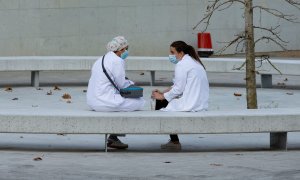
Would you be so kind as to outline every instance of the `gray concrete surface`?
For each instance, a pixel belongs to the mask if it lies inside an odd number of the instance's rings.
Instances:
[[[125,180],[154,179],[158,180],[163,179],[200,180],[198,179],[213,180],[238,180],[243,179],[248,180],[252,179],[261,180],[296,180],[300,178],[299,161],[299,151],[287,152],[216,152],[194,153],[122,153],[102,154],[90,152],[67,153],[37,152],[10,152],[2,151],[0,156],[1,162],[0,170],[1,174],[0,180],[31,179],[31,180],[42,179],[65,179],[69,180],[80,179],[120,179]],[[43,161],[33,161],[32,159],[42,155]]]
[[[162,151],[159,145],[168,141],[169,137],[165,135],[128,135],[120,139],[129,144],[129,150],[123,151],[110,149],[108,154],[103,153],[104,145],[104,135],[66,135],[60,134],[56,135],[40,134],[0,134],[0,179],[6,180],[19,179],[143,179],[262,179],[272,180],[281,179],[295,180],[300,178],[300,161],[299,157],[300,143],[300,133],[288,133],[288,151],[269,151],[269,134],[265,133],[251,134],[223,134],[179,135],[183,149],[179,152]],[[29,86],[30,78],[27,85],[25,75],[17,72],[1,73],[0,104],[0,109],[27,107],[33,108],[37,106],[48,108],[59,106],[66,108],[86,108],[85,99],[86,80],[90,73],[79,72],[49,73],[44,74],[42,78],[44,83],[41,91]],[[245,91],[244,87],[233,87],[243,85],[243,76],[215,74],[211,74],[208,78],[216,84],[230,85],[231,87],[211,87],[210,96],[210,110],[246,109]],[[281,77],[277,79],[288,84],[285,88],[279,86],[274,89],[258,89],[258,96],[259,108],[279,108],[300,107],[299,77],[289,77],[287,82]],[[159,73],[161,80],[160,86],[154,87],[161,89],[170,83],[173,74]],[[69,93],[72,97],[72,103],[68,104],[61,100],[61,96],[65,93]],[[139,79],[142,85],[144,76],[139,73],[129,74],[134,79]],[[149,94],[152,88],[145,85],[145,99],[150,100]],[[10,92],[3,91],[9,82],[14,91]],[[59,84],[61,91],[53,91],[54,81]],[[42,161],[34,161],[33,158],[42,156]],[[242,93],[241,97],[233,96],[234,92]],[[50,91],[54,92],[52,96],[45,95]],[[150,101],[144,108],[150,109]],[[11,100],[16,97],[19,100]]]

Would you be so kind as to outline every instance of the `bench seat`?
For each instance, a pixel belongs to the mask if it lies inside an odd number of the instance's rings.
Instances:
[[[90,71],[93,64],[100,57],[92,56],[25,56],[23,57],[0,57],[0,71],[31,71],[31,85],[35,87],[39,87],[39,71],[66,71],[83,70]],[[174,65],[169,62],[167,57],[153,57],[133,56],[129,56],[126,62],[126,71],[149,71],[151,75],[150,78],[150,86],[154,85],[155,81],[155,71],[174,71]],[[245,58],[201,58],[206,68],[207,72],[220,73],[245,73],[245,66],[239,70],[235,69],[239,67],[244,63]],[[284,75],[300,75],[300,60],[276,59],[271,59],[272,64]],[[272,75],[281,73],[277,71],[266,61],[261,62],[257,60],[256,65],[259,74],[261,74],[262,84],[263,89],[272,87]]]
[[[271,133],[270,138],[270,145],[272,149],[278,149],[285,150],[287,147],[287,132],[293,132],[300,131],[300,108],[290,109],[285,108],[271,109],[260,109],[246,110],[224,111],[188,112],[177,112],[147,111],[125,112],[97,112],[86,110],[79,110],[77,109],[71,110],[49,109],[35,108],[30,109],[12,109],[0,110],[0,133],[45,133],[50,134],[54,133],[73,134],[117,134],[189,134],[244,133]]]

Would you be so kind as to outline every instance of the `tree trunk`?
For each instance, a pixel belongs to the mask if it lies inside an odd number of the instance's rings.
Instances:
[[[257,101],[256,86],[256,82],[255,61],[255,49],[254,36],[253,19],[253,15],[252,0],[245,0],[245,29],[246,49],[246,82],[247,102],[247,108],[250,109],[257,109]]]

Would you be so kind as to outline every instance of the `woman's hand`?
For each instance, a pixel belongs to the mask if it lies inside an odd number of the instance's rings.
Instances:
[[[152,90],[152,95],[154,92],[158,92],[161,93],[161,91],[157,89],[153,89],[155,90]]]
[[[160,100],[164,100],[165,99],[163,93],[162,93],[159,91],[152,91],[151,99],[152,98],[153,99]]]

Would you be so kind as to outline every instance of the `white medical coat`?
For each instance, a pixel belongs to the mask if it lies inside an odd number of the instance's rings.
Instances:
[[[92,68],[91,72],[91,76],[88,84],[87,95],[87,103],[90,108],[96,111],[130,111],[141,110],[143,107],[145,102],[143,98],[123,98],[109,80],[105,75],[102,68],[102,57],[95,62]],[[125,79],[125,61],[118,56],[113,52],[109,52],[105,55],[104,66],[108,74],[114,82],[119,89],[125,88],[134,83],[133,82]]]
[[[161,110],[168,111],[202,111],[208,109],[209,89],[209,84],[207,78],[206,72],[202,65],[194,60],[189,55],[185,55],[176,65],[175,70],[174,84],[169,92],[164,93],[164,97],[169,103],[167,107]]]

